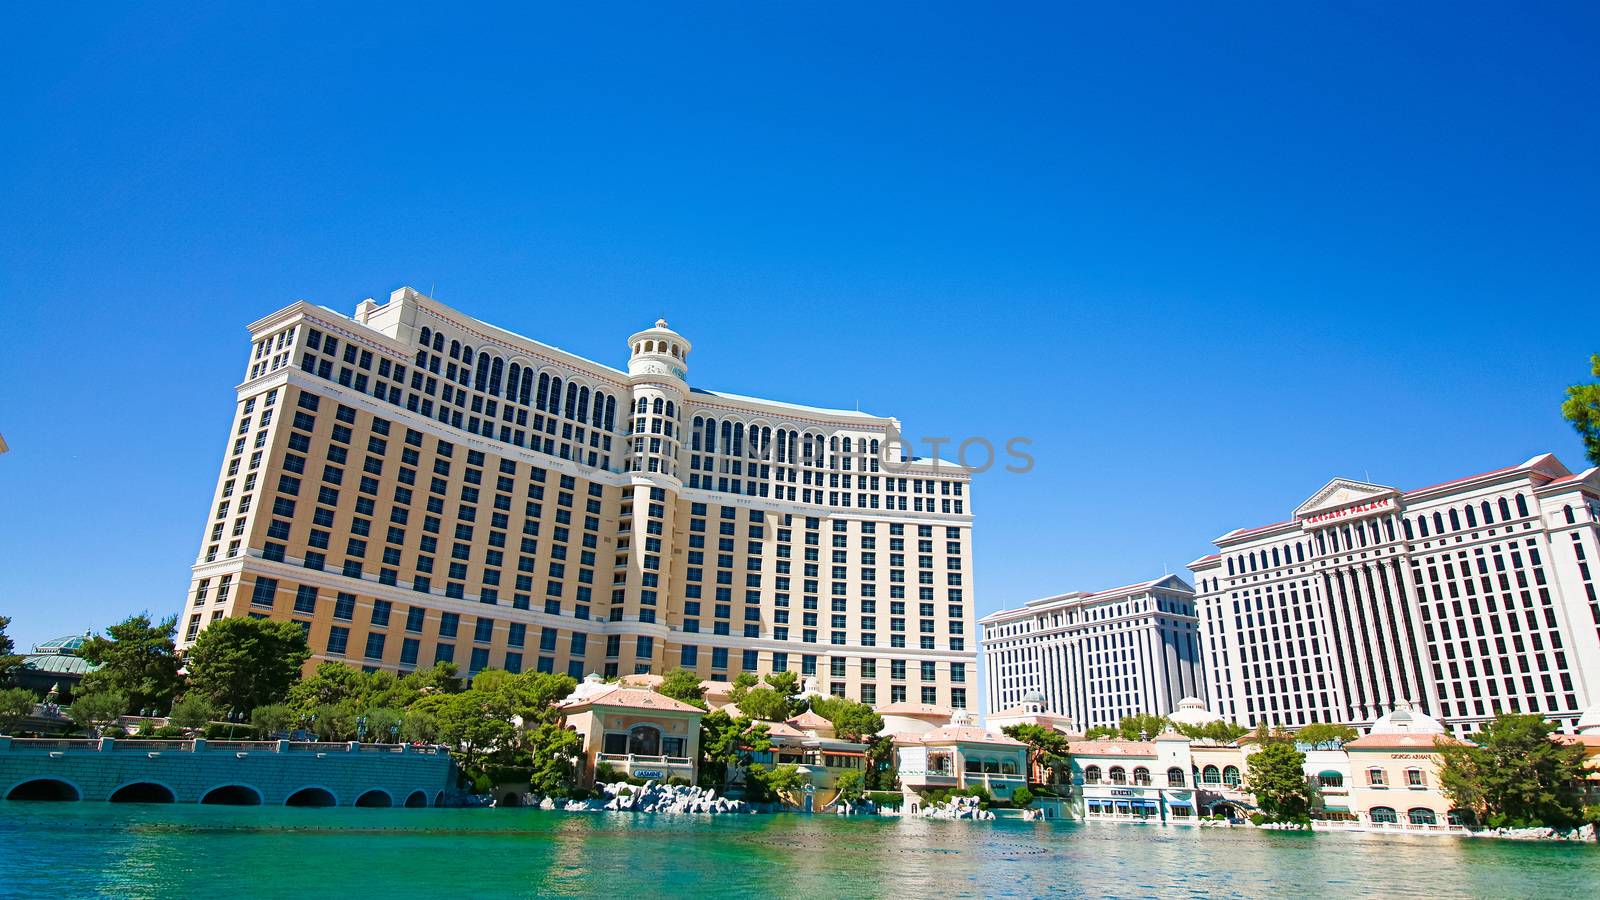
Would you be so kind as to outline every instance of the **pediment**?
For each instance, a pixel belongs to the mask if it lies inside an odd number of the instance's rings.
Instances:
[[[1302,518],[1355,505],[1388,499],[1399,495],[1398,489],[1391,487],[1336,477],[1300,505],[1295,511],[1296,518]]]

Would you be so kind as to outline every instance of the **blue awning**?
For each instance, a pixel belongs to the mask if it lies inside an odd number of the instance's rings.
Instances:
[[[1144,808],[1156,808],[1157,804],[1153,801],[1145,799],[1134,799],[1131,804]]]
[[[1192,803],[1188,800],[1171,800],[1168,805],[1175,807],[1190,807]]]

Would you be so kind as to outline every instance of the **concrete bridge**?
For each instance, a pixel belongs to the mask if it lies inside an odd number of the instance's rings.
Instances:
[[[9,800],[44,800],[311,806],[420,807],[437,806],[454,785],[454,766],[445,748],[351,743],[242,741],[15,738],[0,736],[0,797]]]

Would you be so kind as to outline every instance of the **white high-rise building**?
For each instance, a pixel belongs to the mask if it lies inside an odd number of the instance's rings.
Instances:
[[[1341,722],[1364,728],[1407,701],[1461,733],[1474,730],[1501,710],[1540,713],[1570,731],[1585,709],[1600,699],[1600,610],[1592,564],[1600,555],[1600,467],[1575,475],[1548,453],[1515,466],[1412,491],[1344,479],[1333,479],[1279,524],[1230,532],[1215,540],[1220,552],[1189,564],[1197,579],[1213,708],[1227,718],[1251,726],[1263,721],[1291,727],[1317,722]]]
[[[1019,608],[995,612],[980,621],[986,676],[986,710],[991,714],[1018,705],[1032,694],[1042,695],[1045,709],[1065,714],[1080,728],[1116,725],[1123,716],[1144,713],[1164,715],[1173,711],[1184,697],[1206,698],[1194,589],[1176,575],[1097,593],[1075,592],[1033,600]]]

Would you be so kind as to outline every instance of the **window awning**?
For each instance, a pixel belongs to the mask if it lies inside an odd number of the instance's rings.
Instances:
[[[1192,803],[1188,800],[1173,800],[1168,802],[1171,807],[1190,807]]]

